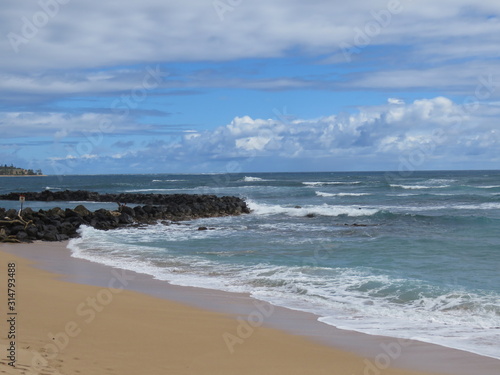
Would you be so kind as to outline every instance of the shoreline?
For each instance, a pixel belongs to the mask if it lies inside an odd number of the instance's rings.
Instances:
[[[312,345],[317,345],[324,350],[332,350],[354,358],[353,370],[345,374],[376,374],[377,368],[372,368],[378,359],[381,366],[385,366],[383,359],[389,359],[391,369],[383,370],[384,374],[392,374],[392,367],[403,368],[425,373],[438,372],[443,374],[464,375],[479,373],[486,375],[499,373],[500,361],[470,353],[421,342],[368,335],[339,329],[317,321],[317,316],[274,306],[255,300],[247,295],[229,293],[206,289],[175,286],[163,281],[155,280],[151,276],[125,271],[133,280],[126,286],[127,290],[151,296],[159,301],[177,303],[211,314],[219,314],[228,318],[232,327],[225,339],[227,346],[231,346],[235,352],[246,351],[248,341],[238,335],[238,329],[243,332],[245,328],[250,332],[252,337],[262,331],[275,330],[292,338],[301,339]],[[65,243],[35,243],[28,245],[0,245],[0,251],[36,262],[35,267],[56,274],[61,283],[76,283],[80,285],[99,287],[107,286],[111,275],[121,272],[121,270],[83,260],[72,258]],[[223,343],[222,333],[214,339]],[[395,370],[394,374],[407,374],[405,371]],[[255,327],[249,326],[251,322]]]

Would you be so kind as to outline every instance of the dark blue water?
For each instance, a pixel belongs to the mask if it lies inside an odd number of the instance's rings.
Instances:
[[[209,175],[137,175],[0,178],[0,193],[15,191],[38,191],[44,189],[83,189],[102,192],[184,193],[234,195],[245,198],[253,212],[239,217],[202,219],[179,225],[154,225],[144,229],[128,228],[106,232],[82,227],[82,237],[69,245],[74,256],[149,274],[172,283],[250,293],[255,297],[277,304],[318,314],[324,323],[368,333],[418,339],[500,358],[500,172],[496,171],[415,172],[404,176],[393,173],[292,173]],[[81,202],[42,203],[26,202],[27,206],[35,208],[75,206]],[[84,203],[91,208],[101,208],[102,203]],[[18,207],[19,202],[4,202],[3,206]],[[214,229],[206,231],[197,231],[201,225]],[[107,208],[115,208],[115,204],[103,204]]]

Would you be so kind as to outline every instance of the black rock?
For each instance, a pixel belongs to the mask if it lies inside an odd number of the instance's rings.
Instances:
[[[56,208],[51,209],[48,211],[53,217],[64,218],[65,216],[65,211],[58,207],[54,207]]]
[[[37,237],[38,230],[37,226],[33,225],[30,225],[26,228],[26,232],[29,237],[29,238],[36,239]]]
[[[147,212],[140,206],[136,206],[135,208],[134,206],[134,215],[131,216],[135,216],[142,217],[147,216]]]
[[[170,195],[158,194],[136,194],[132,193],[110,194],[100,194],[96,192],[82,191],[55,191],[46,190],[40,193],[36,192],[12,193],[4,195],[0,195],[0,200],[18,200],[20,195],[24,195],[27,201],[83,201],[112,202],[119,203],[121,207],[120,211],[132,215],[129,208],[125,204],[132,203],[152,206],[154,205],[171,206],[177,210],[180,206],[185,206],[178,211],[190,214],[189,212],[196,217],[207,217],[223,213],[228,214],[248,213],[249,210],[244,201],[237,197],[223,196],[225,197],[218,197],[214,195],[199,195],[177,194]],[[80,213],[81,217],[87,215],[86,213]]]
[[[44,233],[42,239],[46,241],[59,241],[60,239],[60,238],[59,234],[55,231],[47,231],[45,232]]]
[[[126,213],[122,212],[120,216],[118,218],[120,224],[130,224],[134,223],[134,220],[132,216]],[[133,213],[133,210],[132,211]]]
[[[69,235],[75,232],[75,227],[69,222],[64,222],[58,227],[58,231],[59,233]]]
[[[175,194],[171,195],[153,194],[99,194],[95,192],[81,191],[72,191],[54,192],[48,190],[38,193],[23,193],[28,201],[66,201],[70,200],[79,201],[113,202],[118,203],[117,211],[101,209],[91,213],[83,204],[71,209],[63,209],[57,207],[46,211],[42,210],[35,212],[29,208],[24,209],[19,220],[18,213],[15,209],[6,210],[0,207],[0,216],[6,223],[0,224],[0,242],[7,241],[26,241],[40,239],[47,241],[60,241],[78,236],[78,228],[82,225],[89,225],[97,229],[108,230],[123,226],[151,224],[160,221],[165,225],[175,224],[179,221],[199,218],[220,216],[237,215],[250,212],[245,202],[241,198],[227,196]],[[1,195],[0,200],[18,200],[20,193],[11,193],[6,195]],[[126,203],[144,204],[133,208],[126,206]],[[199,227],[198,230],[208,230],[208,227]]]
[[[27,233],[23,231],[21,231],[16,234],[16,239],[22,242],[26,242],[29,241],[29,237]]]
[[[119,210],[120,212],[128,215],[133,217],[134,215],[135,217],[135,212],[133,208],[126,206],[121,206]]]
[[[14,225],[9,228],[10,234],[11,235],[15,235],[20,232],[25,230],[24,225]]]
[[[85,207],[82,205],[78,205],[73,211],[79,215],[80,216],[86,216],[90,215],[91,212]]]
[[[6,210],[5,217],[7,217],[11,219],[17,218],[18,211],[17,211],[14,209],[9,209],[7,212]]]
[[[65,211],[65,217],[68,218],[76,217],[80,217],[80,216],[77,211],[73,210],[72,210],[68,208]],[[80,207],[79,205],[77,208]]]
[[[32,220],[34,216],[34,212],[30,207],[23,209],[22,213],[22,217],[29,220]]]

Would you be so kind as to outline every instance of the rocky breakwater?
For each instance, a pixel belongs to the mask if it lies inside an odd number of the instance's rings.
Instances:
[[[0,242],[29,242],[34,240],[55,241],[67,240],[78,236],[77,229],[82,225],[86,225],[103,230],[115,229],[124,226],[142,224],[150,224],[168,220],[173,222],[200,218],[238,215],[250,212],[244,200],[228,196],[175,194],[171,195],[155,194],[100,194],[95,192],[81,191],[66,191],[58,192],[45,191],[41,192],[13,193],[5,195],[0,195],[0,200],[19,200],[20,195],[24,195],[27,201],[76,201],[113,202],[117,203],[117,211],[100,209],[93,212],[89,211],[83,204],[71,209],[62,209],[57,207],[52,209],[35,211],[30,208],[26,208],[21,212],[13,209],[7,210],[0,207]],[[133,207],[126,204],[138,204]]]

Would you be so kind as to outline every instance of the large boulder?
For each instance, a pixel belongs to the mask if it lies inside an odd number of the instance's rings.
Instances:
[[[72,210],[78,214],[78,215],[83,217],[85,216],[89,216],[91,213],[86,207],[82,205],[79,205]]]
[[[28,242],[30,241],[29,237],[27,233],[23,231],[21,231],[16,234],[16,239],[21,242]]]
[[[122,212],[120,216],[118,218],[120,224],[132,224],[134,223],[134,219],[131,215]]]
[[[58,231],[52,228],[47,228],[43,233],[42,239],[46,241],[60,241],[60,237]]]

